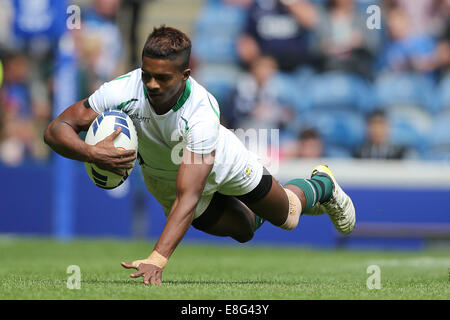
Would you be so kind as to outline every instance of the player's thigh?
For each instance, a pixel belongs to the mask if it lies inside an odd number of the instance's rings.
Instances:
[[[269,177],[272,179],[272,184],[269,191],[265,196],[258,200],[250,203],[245,204],[257,215],[267,220],[275,225],[282,225],[286,221],[287,215],[289,211],[289,201],[286,192],[279,182],[272,176]]]
[[[216,192],[213,197],[209,206],[201,216],[193,221],[192,225],[197,229],[209,234],[217,236],[229,236],[240,242],[244,242],[248,241],[253,237],[253,233],[255,220],[255,216],[251,210],[243,203],[234,197],[220,194]]]

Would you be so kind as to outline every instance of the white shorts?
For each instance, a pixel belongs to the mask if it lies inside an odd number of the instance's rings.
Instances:
[[[263,166],[259,161],[257,156],[248,150],[245,156],[246,161],[241,164],[239,169],[229,177],[226,172],[219,172],[222,170],[228,170],[228,168],[215,163],[212,171],[208,177],[204,190],[196,208],[194,219],[199,217],[207,208],[215,192],[219,192],[225,195],[243,195],[249,193],[258,185],[262,178],[263,172]],[[168,216],[176,196],[176,181],[169,181],[150,176],[144,175],[144,179],[147,189],[156,199],[161,205],[166,216]],[[223,177],[228,177],[222,181],[217,181],[217,177]]]

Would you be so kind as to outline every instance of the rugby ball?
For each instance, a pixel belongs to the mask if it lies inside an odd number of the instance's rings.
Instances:
[[[114,147],[127,150],[138,150],[138,142],[136,130],[130,117],[125,113],[118,109],[108,109],[98,116],[91,124],[85,138],[85,142],[90,145],[94,145],[101,141],[110,135],[120,126],[122,130],[120,134],[114,141]],[[125,176],[121,176],[106,170],[100,169],[94,164],[85,162],[85,167],[89,176],[93,183],[99,187],[105,189],[113,189],[121,185],[128,177],[132,170],[133,169],[127,169]]]

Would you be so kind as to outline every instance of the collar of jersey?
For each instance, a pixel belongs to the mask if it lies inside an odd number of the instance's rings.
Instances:
[[[191,85],[189,79],[186,82],[185,89],[182,95],[178,98],[177,102],[172,108],[173,111],[175,112],[180,109],[189,97],[191,92]],[[144,84],[143,83],[143,88],[146,98],[149,102],[150,103],[147,91]]]

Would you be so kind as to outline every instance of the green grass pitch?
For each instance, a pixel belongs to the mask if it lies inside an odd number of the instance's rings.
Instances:
[[[109,240],[79,240],[63,243],[47,239],[25,238],[0,238],[0,299],[141,299],[188,300],[205,299],[209,300],[242,299],[298,300],[303,299],[450,299],[450,283],[449,279],[450,251],[402,252],[319,250],[296,247],[271,247],[247,244],[225,245],[203,244],[182,242],[170,260],[163,274],[163,285],[158,287],[142,285],[142,279],[133,279],[129,277],[131,270],[125,270],[120,265],[120,261],[129,261],[146,257],[153,247],[154,242],[144,242]],[[81,290],[67,289],[68,265],[78,265],[81,270]],[[367,278],[371,276],[367,271],[367,266],[377,264],[381,272],[381,289],[369,290],[366,285]]]

